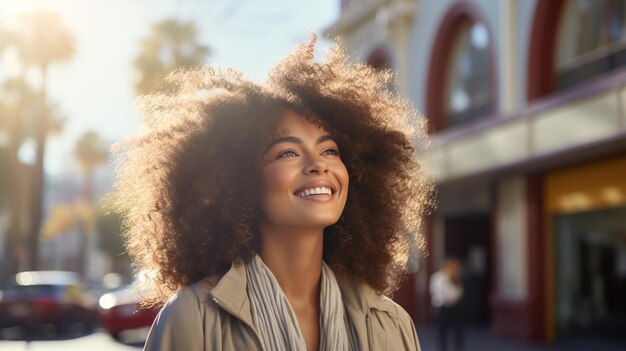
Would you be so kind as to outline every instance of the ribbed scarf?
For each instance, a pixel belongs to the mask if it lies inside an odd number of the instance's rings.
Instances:
[[[251,303],[253,320],[265,349],[274,351],[306,351],[305,341],[300,329],[297,318],[277,280],[271,271],[257,254],[246,266],[248,284],[247,288]],[[339,287],[333,271],[322,261],[320,304],[320,351],[343,351],[356,350],[355,340],[351,337],[351,326],[344,307]]]

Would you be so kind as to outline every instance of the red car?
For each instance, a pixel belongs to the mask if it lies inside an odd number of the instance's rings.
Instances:
[[[81,277],[78,273],[65,271],[29,271],[16,274],[16,284],[4,290],[0,295],[0,328],[13,327],[20,327],[28,332],[41,327],[53,326],[56,334],[64,333],[77,324],[87,331],[92,331],[98,323],[98,317],[94,299],[87,293]]]
[[[111,336],[117,340],[121,339],[121,334],[126,331],[131,331],[144,328],[146,329],[150,327],[155,319],[159,311],[159,308],[150,308],[146,309],[141,307],[138,301],[137,295],[136,284],[132,284],[126,288],[102,295],[99,301],[100,318],[102,326]]]

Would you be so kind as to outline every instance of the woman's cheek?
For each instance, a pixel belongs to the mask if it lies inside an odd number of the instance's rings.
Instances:
[[[263,173],[263,196],[262,200],[264,213],[265,212],[270,218],[275,211],[281,211],[291,205],[290,188],[294,180],[293,170],[290,170],[284,167],[278,167],[271,165],[266,168]]]
[[[279,191],[288,189],[289,185],[289,173],[286,169],[279,167],[271,167],[265,174],[264,179],[265,189],[268,191]]]

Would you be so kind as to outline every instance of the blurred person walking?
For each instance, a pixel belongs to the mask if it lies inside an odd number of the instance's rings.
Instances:
[[[430,286],[431,302],[436,312],[437,327],[439,350],[444,351],[446,350],[448,331],[453,330],[456,350],[463,350],[463,325],[462,312],[463,286],[461,278],[462,265],[459,259],[455,257],[448,257],[444,262],[443,267],[432,275],[430,279]]]

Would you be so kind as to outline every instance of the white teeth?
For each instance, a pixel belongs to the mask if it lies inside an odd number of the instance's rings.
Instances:
[[[308,189],[302,191],[297,194],[300,197],[304,197],[312,195],[321,195],[325,194],[328,195],[332,195],[332,190],[328,187],[317,187]]]

